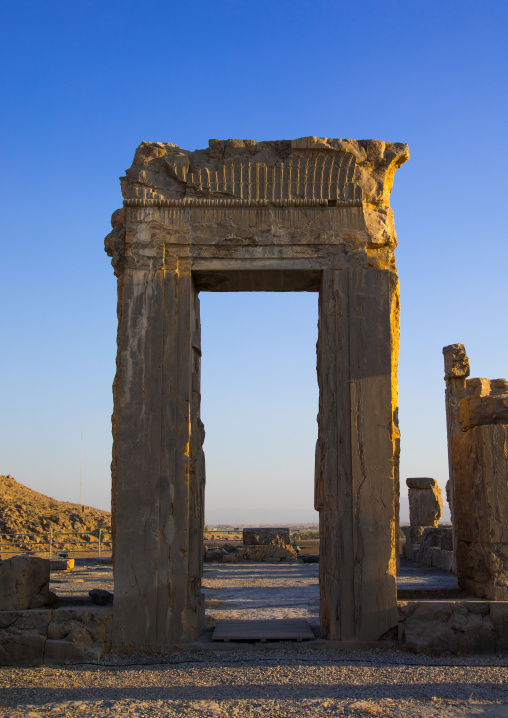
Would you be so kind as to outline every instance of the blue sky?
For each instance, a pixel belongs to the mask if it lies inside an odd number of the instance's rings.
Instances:
[[[109,507],[112,389],[115,362],[116,284],[103,244],[111,213],[121,205],[119,181],[141,140],[169,141],[190,149],[206,147],[209,138],[282,139],[310,135],[408,142],[412,159],[397,172],[392,197],[399,243],[397,261],[401,283],[400,418],[402,437],[401,476],[434,476],[444,488],[447,472],[442,346],[459,341],[466,345],[474,376],[507,376],[505,171],[508,164],[507,117],[508,4],[504,2],[419,2],[229,1],[181,3],[82,0],[78,3],[5,1],[0,6],[3,162],[0,237],[2,248],[0,473],[9,473],[26,485],[60,499],[79,500],[80,435],[84,436],[83,501],[104,508]],[[207,521],[313,521],[312,498],[317,388],[315,373],[317,295],[202,295],[203,339],[203,418],[207,431]]]

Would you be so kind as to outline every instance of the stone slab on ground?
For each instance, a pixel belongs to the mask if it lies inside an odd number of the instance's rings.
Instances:
[[[281,619],[277,620],[219,620],[214,630],[212,638],[213,641],[258,641],[265,642],[269,640],[314,640],[314,633],[306,620],[302,619]]]

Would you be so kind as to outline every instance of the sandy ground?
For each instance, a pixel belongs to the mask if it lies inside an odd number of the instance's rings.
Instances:
[[[14,718],[73,717],[110,718],[117,716],[153,717],[200,716],[255,718],[262,716],[311,718],[323,716],[393,716],[399,718],[458,718],[463,717],[508,718],[508,655],[434,658],[391,650],[337,650],[314,643],[282,643],[216,648],[210,645],[208,650],[176,651],[160,655],[105,656],[100,663],[51,667],[0,669],[0,716]],[[205,566],[204,585],[209,623],[218,618],[264,618],[303,617],[314,623],[319,611],[317,565],[309,564],[218,564]],[[73,574],[55,574],[53,586],[65,601],[84,600],[91,587],[114,588],[110,566],[80,566]],[[399,579],[407,587],[454,587],[454,577],[410,566]]]

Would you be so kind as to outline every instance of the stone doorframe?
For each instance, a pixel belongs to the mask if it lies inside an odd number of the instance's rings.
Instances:
[[[394,259],[396,240],[389,198],[395,170],[408,159],[407,145],[370,141],[336,140],[313,137],[281,142],[211,141],[208,149],[189,152],[168,143],[142,143],[122,184],[124,208],[114,213],[106,245],[118,279],[118,347],[113,416],[112,506],[115,541],[113,647],[119,650],[154,650],[196,640],[204,623],[204,599],[201,591],[205,471],[203,450],[204,428],[200,418],[200,291],[319,291],[319,332],[317,350],[319,405],[314,504],[320,515],[320,614],[322,635],[333,640],[367,643],[387,636],[397,627],[396,588],[396,547],[398,532],[398,484],[397,369],[399,320],[398,283]]]

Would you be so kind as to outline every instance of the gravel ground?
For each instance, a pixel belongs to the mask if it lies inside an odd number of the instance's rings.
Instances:
[[[319,620],[319,584],[317,564],[248,564],[219,564],[205,565],[203,579],[203,589],[206,601],[206,616],[208,625],[213,625],[217,619],[237,620],[302,618],[312,621]]]
[[[312,621],[319,620],[319,593],[318,564],[284,563],[275,564],[259,563],[247,563],[229,564],[216,563],[204,565],[203,588],[207,603],[207,618],[209,624],[220,618],[241,619],[303,618]],[[94,588],[102,588],[114,592],[112,567],[89,560],[80,559],[72,572],[52,572],[50,588],[61,598],[61,605],[72,603],[92,603],[87,593]],[[456,576],[437,569],[430,568],[402,560],[400,573],[397,580],[399,589],[423,590],[452,589],[457,587]]]
[[[114,587],[112,566],[99,564],[95,561],[88,561],[80,559],[72,571],[55,571],[51,572],[50,589],[60,597],[60,605],[79,604],[93,604],[87,592],[93,589],[100,588],[113,592]]]
[[[392,650],[337,650],[314,644],[275,643],[270,645],[174,652],[161,655],[105,656],[100,663],[49,667],[0,669],[0,716],[12,718],[83,717],[87,718],[197,716],[255,718],[262,716],[312,718],[320,716],[393,716],[399,718],[458,718],[463,717],[508,718],[508,655],[461,658],[434,658]],[[217,618],[271,618],[302,617],[315,621],[319,609],[317,564],[205,565],[204,584],[209,624]],[[113,590],[112,568],[91,563],[78,566],[72,574],[54,574],[52,587],[64,601],[87,600],[88,590],[99,587]],[[399,577],[400,584],[411,588],[451,586],[456,578],[433,570],[411,567]]]
[[[137,716],[149,718],[161,716],[202,716],[255,718],[266,715],[311,718],[318,716],[385,716],[430,718],[464,716],[508,717],[508,656],[438,659],[412,655],[397,651],[347,651],[279,644],[275,647],[212,651],[176,652],[162,656],[109,656],[99,665],[28,668],[4,668],[0,670],[0,716],[38,718],[42,716],[89,717]]]

